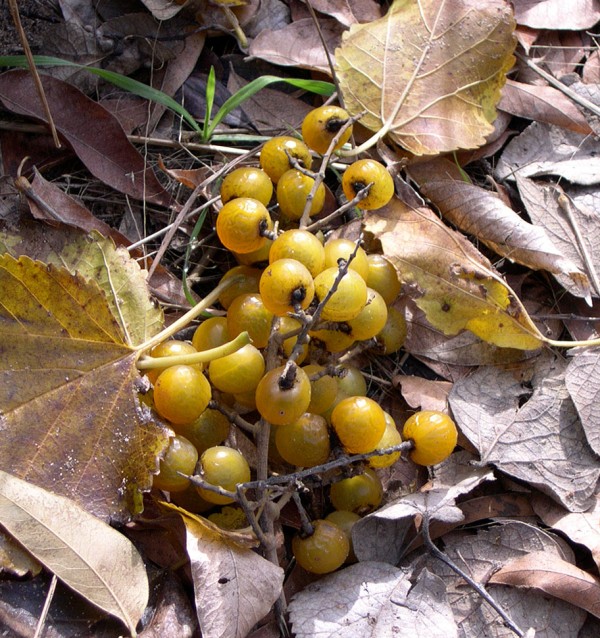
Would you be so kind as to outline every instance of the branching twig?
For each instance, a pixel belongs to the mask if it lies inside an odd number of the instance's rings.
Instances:
[[[429,552],[434,556],[443,562],[458,575],[466,581],[495,611],[499,614],[506,625],[520,638],[524,638],[526,634],[521,630],[485,589],[485,588],[474,580],[454,563],[445,553],[438,549],[436,545],[432,541],[429,529],[430,523],[430,517],[428,512],[423,512],[422,530],[424,543]]]

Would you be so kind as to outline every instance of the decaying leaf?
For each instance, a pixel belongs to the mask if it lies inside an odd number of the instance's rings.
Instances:
[[[136,352],[126,344],[121,328],[98,285],[68,271],[23,257],[18,260],[4,254],[0,259],[0,424],[4,442],[0,449],[0,467],[16,476],[72,499],[102,519],[125,519],[140,506],[140,492],[151,487],[151,474],[157,470],[157,458],[167,444],[168,433],[154,422],[148,409],[141,406],[137,398],[136,383],[139,377],[135,364]]]
[[[510,585],[521,588],[532,588],[561,599],[585,610],[597,617],[600,617],[600,580],[576,566],[554,555],[542,551],[529,554],[516,558],[505,565],[490,578],[490,583]]]
[[[0,470],[0,524],[46,567],[65,583],[95,605],[124,622],[131,634],[135,636],[135,628],[147,605],[149,590],[144,562],[133,545],[126,537],[87,512],[71,500],[54,494],[4,472]]]
[[[450,392],[449,401],[454,416],[460,429],[480,453],[482,462],[493,464],[506,473],[535,487],[572,511],[582,511],[590,507],[600,473],[600,467],[594,454],[587,444],[580,420],[565,385],[564,377],[566,364],[561,358],[539,356],[532,381],[533,392],[527,382],[511,371],[490,367],[482,367],[471,375],[456,382]]]
[[[213,530],[197,517],[178,508],[186,528],[186,546],[191,565],[197,612],[202,634],[206,638],[245,638],[252,627],[266,615],[279,596],[283,582],[283,570],[251,550],[224,538],[223,534]]]
[[[573,357],[567,368],[565,376],[566,387],[579,415],[585,435],[590,446],[596,454],[600,455],[600,416],[598,412],[600,389],[600,353],[598,348],[591,348],[580,353]]]
[[[360,122],[370,130],[388,133],[393,140],[415,155],[431,154],[484,145],[485,137],[493,131],[492,123],[496,116],[495,110],[505,78],[514,61],[512,54],[515,44],[513,36],[514,22],[510,5],[502,0],[396,0],[383,18],[365,25],[353,25],[343,38],[342,46],[335,51],[336,69],[345,105],[351,113],[367,112]]]
[[[584,545],[589,549],[596,564],[600,567],[600,500],[597,493],[593,506],[585,512],[569,512],[546,496],[537,494],[531,501],[535,512],[546,525],[560,531],[573,542]]]
[[[555,126],[534,122],[508,144],[496,167],[496,176],[500,179],[514,179],[517,173],[522,177],[530,177],[544,175],[558,175],[575,184],[590,185],[600,183],[600,159],[597,152],[597,142],[595,136],[584,135]]]
[[[584,115],[575,102],[553,87],[528,84],[508,79],[502,93],[502,97],[498,105],[499,108],[513,115],[562,127],[585,135],[593,132]]]
[[[307,587],[294,596],[288,607],[293,631],[297,638],[313,638],[317,636],[336,636],[336,638],[356,638],[360,636],[393,636],[389,622],[384,618],[385,625],[381,627],[382,632],[378,635],[380,615],[392,596],[400,603],[405,599],[410,587],[409,577],[410,572],[385,563],[371,562],[361,562],[323,578]]]
[[[521,199],[532,222],[544,230],[558,250],[580,269],[586,272],[592,286],[593,296],[600,296],[600,252],[598,248],[600,240],[600,220],[598,214],[598,196],[596,187],[578,187],[564,183],[554,185],[543,180],[524,177],[517,173],[515,177]],[[581,288],[571,278],[554,272],[555,279],[568,291],[575,296],[580,296]]]
[[[395,635],[404,635],[416,637],[441,638],[455,638],[458,634],[458,629],[450,606],[447,599],[446,587],[443,580],[424,568],[419,575],[414,586],[409,592],[404,599],[396,598],[393,592],[389,602],[384,605],[378,620],[378,631],[374,635],[378,638]]]
[[[574,283],[571,287],[578,296],[590,297],[590,287],[588,278],[578,265],[572,261],[555,246],[543,228],[527,222],[507,205],[494,193],[459,178],[457,167],[447,160],[441,159],[415,165],[410,168],[411,177],[417,181],[423,195],[432,201],[446,219],[464,232],[482,241],[498,254],[536,270],[544,269],[555,274],[568,275]]]
[[[411,207],[395,198],[386,208],[370,212],[365,217],[365,229],[381,242],[384,254],[395,265],[406,292],[411,296],[433,326],[451,336],[466,328],[482,339],[499,346],[530,350],[540,348],[544,339],[521,304],[504,282],[492,269],[491,264],[462,235],[446,226],[428,209]]]

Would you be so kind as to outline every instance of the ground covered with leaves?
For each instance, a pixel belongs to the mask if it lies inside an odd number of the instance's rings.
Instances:
[[[11,1],[1,8],[0,146],[0,626],[6,636],[216,637],[517,636],[584,638],[600,635],[600,422],[595,407],[599,392],[600,209],[598,0],[518,0],[253,0],[243,1],[89,0],[19,3]],[[319,324],[308,357],[339,376],[339,364],[362,370],[367,395],[389,414],[398,430],[415,411],[430,410],[450,415],[458,427],[458,444],[444,461],[429,467],[413,462],[411,441],[396,445],[397,460],[382,469],[375,454],[355,455],[336,428],[324,461],[314,468],[295,467],[275,453],[271,426],[252,398],[213,388],[211,408],[228,417],[223,444],[242,453],[251,468],[251,480],[213,493],[231,501],[225,508],[199,500],[204,473],[176,477],[187,489],[157,489],[157,475],[179,425],[158,415],[152,397],[149,351],[170,336],[189,342],[203,321],[226,314],[221,277],[240,263],[264,268],[268,253],[246,258],[227,251],[216,232],[222,179],[240,165],[257,166],[263,144],[278,134],[297,137],[306,114],[327,101],[346,107],[354,135],[340,151],[313,154],[312,176],[325,185],[323,210],[298,222],[323,242],[342,237],[361,247],[393,263],[401,293],[387,305],[406,327],[401,344],[386,353],[383,337],[344,341],[353,331],[350,319]],[[353,552],[342,567],[324,576],[307,572],[294,558],[292,539],[310,535],[311,523],[332,513],[332,487],[370,467],[382,488],[376,502],[360,505],[350,535]],[[361,210],[366,191],[349,201],[341,186],[342,175],[357,157],[377,159],[393,178],[395,195],[383,208]],[[280,355],[275,328],[261,349],[268,369],[300,357],[300,346]],[[324,301],[292,312],[300,324],[290,335],[306,341]],[[289,224],[274,198],[268,207],[277,225],[269,241]],[[249,342],[245,331],[223,346],[233,353]]]

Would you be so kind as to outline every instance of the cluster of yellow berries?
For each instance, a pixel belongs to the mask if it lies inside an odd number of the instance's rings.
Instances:
[[[327,192],[318,175],[311,173],[313,153],[330,154],[347,142],[352,132],[347,112],[336,106],[324,106],[309,113],[302,126],[302,140],[287,135],[270,139],[260,153],[260,166],[239,167],[226,175],[220,186],[221,207],[216,218],[216,231],[221,244],[238,258],[238,265],[226,272],[221,281],[231,283],[218,298],[223,313],[206,319],[197,327],[191,343],[173,340],[160,344],[151,353],[152,358],[199,352],[220,347],[246,331],[251,341],[234,352],[214,359],[207,365],[178,365],[148,373],[153,386],[153,406],[176,432],[155,479],[155,486],[189,503],[191,490],[207,507],[230,504],[237,485],[250,481],[251,468],[241,452],[226,443],[231,434],[231,413],[243,413],[255,429],[268,422],[272,428],[271,462],[309,469],[328,461],[334,443],[350,454],[364,454],[397,446],[403,440],[392,417],[367,395],[366,377],[352,365],[337,365],[335,359],[358,343],[369,344],[386,354],[399,350],[407,333],[404,317],[393,305],[401,289],[395,267],[381,254],[368,254],[357,241],[341,238],[325,239],[309,230],[309,221],[323,210]],[[312,536],[294,538],[293,549],[297,561],[310,572],[323,573],[336,569],[350,556],[349,530],[359,516],[379,506],[384,492],[375,469],[391,465],[400,457],[400,451],[371,457],[364,473],[335,482],[329,491],[333,511],[327,519],[314,521]],[[456,429],[447,415],[421,412],[406,422],[403,436],[416,442],[411,458],[421,464],[435,464],[447,457],[456,444]],[[394,192],[394,182],[384,165],[369,159],[350,163],[341,180],[345,198],[363,210],[387,205]],[[216,489],[195,488],[185,476],[194,474]]]

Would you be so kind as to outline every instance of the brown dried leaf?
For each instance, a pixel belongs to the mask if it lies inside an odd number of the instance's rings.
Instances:
[[[373,0],[311,0],[311,4],[314,10],[336,18],[340,23],[347,27],[356,23],[366,23],[371,22],[381,17],[381,8],[378,3]]]
[[[516,21],[520,24],[539,29],[554,29],[577,30],[592,28],[600,19],[600,3],[596,0],[571,0],[568,11],[565,11],[565,5],[563,0],[514,0]]]
[[[71,85],[48,76],[42,76],[44,89],[57,130],[71,146],[79,158],[93,175],[117,190],[137,199],[143,199],[165,206],[172,205],[172,199],[145,163],[143,158],[127,139],[117,120],[105,109]],[[45,117],[31,74],[27,71],[13,70],[0,75],[0,100],[6,108],[14,112],[43,121]]]
[[[404,539],[414,524],[415,517],[426,511],[433,521],[439,521],[455,525],[463,521],[463,514],[454,501],[461,495],[468,493],[484,482],[494,479],[492,471],[484,468],[474,468],[464,461],[460,467],[454,467],[451,483],[446,485],[436,483],[434,488],[429,491],[407,495],[356,522],[352,531],[353,547],[356,555],[360,561],[379,561],[397,564],[406,550]]]
[[[123,333],[98,285],[68,271],[22,257],[18,260],[4,254],[0,259],[0,334],[3,352],[0,362],[0,425],[3,431],[3,444],[0,448],[0,467],[16,476],[72,499],[90,512],[104,519],[126,519],[132,511],[140,510],[140,492],[151,487],[151,473],[157,470],[157,458],[167,444],[167,433],[152,420],[149,410],[140,406],[136,396],[136,383],[139,377],[135,364],[137,353],[125,343]]]
[[[327,58],[324,51],[322,42],[311,18],[297,20],[278,30],[265,29],[250,43],[249,54],[277,65],[299,67],[331,74]],[[338,21],[330,18],[323,18],[319,25],[328,50],[333,57],[334,48],[339,44],[343,29]]]
[[[600,580],[572,564],[555,556],[542,551],[533,553],[514,559],[506,564],[490,578],[489,582],[495,584],[503,584],[522,588],[535,589],[565,601],[573,605],[581,608],[600,618]]]
[[[579,353],[571,359],[568,365],[565,376],[566,387],[580,417],[587,441],[596,454],[600,455],[600,416],[598,410],[600,391],[600,353],[597,348],[591,348]]]
[[[355,638],[369,636],[389,636],[394,635],[390,619],[383,617],[381,626],[379,620],[387,604],[403,604],[410,587],[409,572],[385,563],[371,562],[362,562],[324,577],[306,587],[293,598],[288,607],[294,635],[298,638],[313,638],[317,636],[336,636],[336,638]]]
[[[447,160],[439,159],[421,164],[416,164],[409,169],[411,177],[418,183],[422,193],[435,204],[445,218],[464,232],[481,240],[498,254],[536,270],[546,270],[555,274],[568,275],[574,284],[571,288],[579,296],[590,297],[590,285],[587,277],[580,267],[558,249],[542,227],[528,223],[500,199],[496,194],[461,179],[457,167]]]
[[[444,411],[447,406],[447,396],[453,384],[443,381],[436,381],[414,376],[396,375],[392,380],[395,387],[400,386],[403,398],[405,399],[409,406],[423,410],[433,410]]]
[[[186,546],[191,566],[197,612],[203,638],[245,638],[254,625],[266,616],[280,594],[283,582],[283,570],[254,552],[228,540],[205,524],[201,518],[178,509],[186,528]]]
[[[481,146],[493,129],[491,124],[496,116],[495,106],[499,99],[506,72],[513,66],[514,24],[510,5],[502,0],[430,0],[410,1],[396,0],[385,17],[366,25],[354,25],[344,34],[341,47],[335,51],[336,69],[345,105],[351,113],[368,112],[359,122],[382,137],[386,133],[396,142],[415,155],[431,154]]]
[[[597,493],[593,506],[585,512],[570,512],[543,495],[535,495],[531,502],[535,512],[546,525],[560,531],[573,542],[582,544],[590,550],[596,565],[600,568],[600,499]]]
[[[552,185],[539,180],[533,180],[517,174],[516,179],[518,190],[528,215],[534,224],[544,230],[558,250],[580,269],[586,273],[593,287],[592,292],[594,296],[600,296],[600,252],[598,248],[600,244],[600,198],[596,187],[580,188],[565,184],[565,191],[559,186]],[[573,295],[580,296],[581,287],[575,284],[571,278],[558,274],[554,274],[558,282]],[[561,206],[561,194],[566,198],[565,206]],[[583,259],[586,252],[589,259]]]
[[[469,330],[485,341],[499,346],[530,350],[538,349],[545,340],[522,305],[500,277],[493,270],[488,260],[462,235],[446,226],[431,210],[424,208],[413,208],[394,198],[387,207],[365,214],[365,229],[380,241],[385,255],[395,265],[406,292],[425,313],[429,322],[447,335],[454,335],[463,330]]]
[[[517,172],[521,178],[545,175],[558,175],[575,184],[592,185],[600,183],[600,159],[597,152],[597,142],[594,136],[585,136],[566,129],[538,122],[534,122],[508,144],[497,165],[495,172],[497,178],[514,180]]]
[[[584,115],[574,102],[560,91],[552,87],[527,84],[508,79],[502,91],[502,97],[497,107],[515,116],[556,125],[585,135],[594,133]]]
[[[147,605],[149,592],[147,576],[143,560],[131,542],[124,536],[90,514],[71,500],[52,493],[0,470],[0,522],[14,538],[60,579],[95,605],[123,621],[132,635]]]
[[[529,390],[524,382],[513,372],[492,367],[482,367],[471,375],[456,382],[451,390],[449,401],[454,416],[460,429],[480,453],[482,462],[493,464],[506,473],[535,487],[572,511],[583,511],[591,505],[596,484],[600,475],[600,468],[595,456],[589,448],[576,411],[565,386],[564,378],[566,363],[561,359],[554,359],[549,355],[538,357],[533,378],[533,393]],[[523,404],[524,397],[529,399]]]

